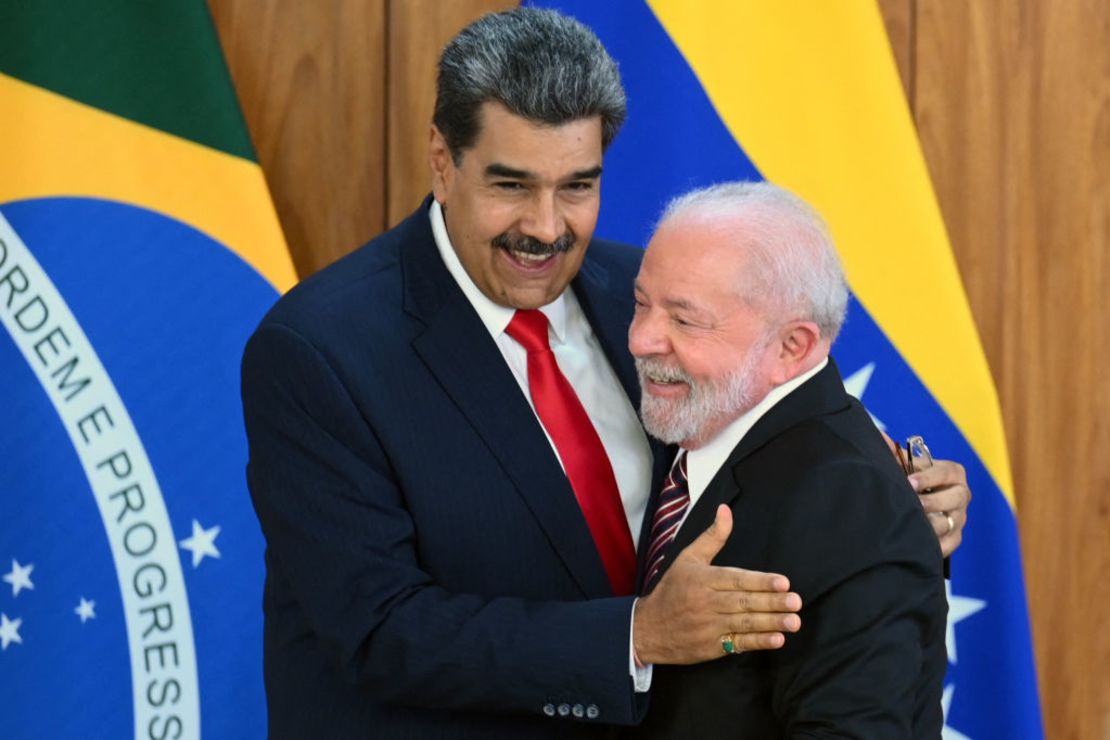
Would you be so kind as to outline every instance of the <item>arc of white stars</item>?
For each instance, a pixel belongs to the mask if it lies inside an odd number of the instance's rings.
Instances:
[[[10,619],[5,613],[0,613],[0,649],[5,651],[11,643],[23,644],[19,633],[19,629],[22,624],[22,618]]]
[[[843,380],[844,387],[847,393],[862,402],[863,397],[876,366],[873,362],[864,366]],[[868,412],[876,426],[881,430],[885,432],[886,426],[868,410]]]
[[[220,527],[216,526],[206,529],[201,526],[197,520],[192,519],[192,536],[179,541],[180,548],[192,552],[192,565],[194,569],[207,557],[220,558],[220,553],[215,544],[215,540],[220,532]]]
[[[82,596],[79,604],[73,611],[79,616],[83,625],[88,619],[93,619],[96,617],[95,610],[95,601],[86,599]]]
[[[956,596],[952,593],[951,581],[946,579],[945,584],[946,595],[949,606],[949,611],[946,629],[946,642],[948,662],[954,666],[957,662],[957,645],[955,633],[955,624],[975,614],[987,606],[987,601],[968,597]]]
[[[8,573],[3,576],[3,580],[11,585],[13,597],[17,597],[23,589],[33,590],[34,586],[30,578],[30,575],[34,568],[34,564],[29,564],[22,566],[14,557],[12,560],[12,568]]]

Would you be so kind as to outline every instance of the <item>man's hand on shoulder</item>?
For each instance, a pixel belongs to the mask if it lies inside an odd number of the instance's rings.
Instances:
[[[710,564],[727,540],[732,528],[731,511],[724,504],[718,508],[714,523],[678,555],[651,593],[637,601],[633,627],[633,638],[637,659],[646,664],[691,664],[723,657],[722,637],[731,636],[734,652],[780,648],[785,642],[785,632],[796,632],[800,627],[800,618],[796,613],[802,607],[800,595],[789,591],[789,580],[784,576]]]
[[[967,522],[967,511],[971,498],[964,467],[957,462],[930,458],[930,465],[909,475],[908,480],[918,495],[927,517],[939,541],[943,556],[947,558],[958,548],[962,540],[962,532]],[[888,447],[901,466],[905,461],[896,444],[885,432],[880,431]]]
[[[967,509],[971,499],[971,493],[967,485],[966,472],[962,465],[952,461],[934,460],[933,465],[927,469],[916,472],[909,476],[909,481],[918,494],[929,521],[938,537],[943,555],[947,558],[958,548],[962,540],[962,531],[967,522]]]

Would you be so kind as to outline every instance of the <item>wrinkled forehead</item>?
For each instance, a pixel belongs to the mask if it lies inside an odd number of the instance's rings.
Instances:
[[[717,229],[687,228],[677,224],[661,227],[652,238],[646,250],[636,284],[644,290],[650,290],[673,301],[698,304],[724,296],[734,296],[744,261],[743,252],[734,248],[729,242],[728,235]]]

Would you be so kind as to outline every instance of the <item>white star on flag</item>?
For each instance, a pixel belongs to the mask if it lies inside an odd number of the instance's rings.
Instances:
[[[5,650],[13,642],[20,644],[23,643],[18,631],[22,623],[22,619],[18,618],[11,621],[6,614],[0,613],[0,649]]]
[[[3,580],[12,585],[12,589],[13,597],[17,597],[23,589],[33,590],[34,586],[30,578],[30,575],[34,567],[33,563],[25,566],[21,566],[18,561],[13,558],[11,571],[3,576]]]
[[[854,397],[862,403],[863,396],[875,369],[875,363],[868,363],[848,377],[843,380],[845,391],[850,395]],[[876,426],[881,430],[885,432],[885,425],[868,410],[868,412]]]
[[[949,611],[946,630],[946,642],[948,659],[949,663],[955,665],[957,661],[957,652],[955,632],[955,624],[971,616],[986,607],[987,601],[966,597],[954,596],[951,587],[951,581],[945,580],[945,586],[947,600],[949,604]]]
[[[95,610],[95,601],[87,600],[82,595],[79,605],[73,610],[80,618],[83,625],[88,619],[92,619],[96,617]]]
[[[969,737],[953,729],[948,726],[948,719],[951,702],[954,694],[954,684],[951,684],[945,688],[942,697],[942,707],[944,718],[944,724],[942,728],[942,740],[970,740]]]
[[[220,534],[220,527],[216,526],[206,529],[201,526],[197,520],[193,518],[192,525],[192,536],[180,541],[180,547],[192,553],[192,565],[195,570],[205,557],[220,558],[220,554],[214,543],[215,539]]]

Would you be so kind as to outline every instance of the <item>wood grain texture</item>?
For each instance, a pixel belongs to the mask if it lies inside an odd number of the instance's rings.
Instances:
[[[306,3],[299,0],[211,0],[210,7],[262,168],[265,172],[298,273],[304,277],[358,246],[385,227],[386,46],[385,41],[386,0],[336,0]]]
[[[1003,0],[964,3],[917,0],[916,122],[955,252],[999,391],[1014,471],[1019,523],[1046,733],[1050,738],[1110,738],[1110,635],[1104,613],[1110,603],[1110,386],[1107,381],[1110,268],[1106,253],[1110,215],[1110,4],[1097,0],[1069,0],[1051,3]]]
[[[388,128],[388,196],[387,221],[391,227],[409,214],[430,190],[430,172],[427,153],[435,96],[436,66],[442,47],[468,23],[486,13],[518,6],[518,0],[457,0],[447,3],[436,0],[394,0],[390,5],[388,29],[390,49],[389,57]]]

